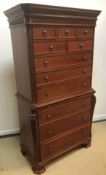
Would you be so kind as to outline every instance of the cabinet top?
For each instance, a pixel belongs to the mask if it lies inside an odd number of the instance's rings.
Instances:
[[[61,18],[75,19],[79,20],[80,19],[92,21],[92,25],[95,25],[96,20],[98,15],[99,15],[101,11],[99,10],[93,10],[73,8],[65,7],[53,6],[37,4],[26,3],[24,4],[20,4],[13,7],[9,9],[4,12],[5,14],[8,18],[10,25],[10,26],[22,23],[29,24],[34,23],[32,19],[31,21],[32,16],[33,18],[35,17],[40,19],[41,18],[47,18],[51,19],[56,18]],[[37,23],[35,22],[40,21],[38,20],[34,22]],[[22,20],[23,19],[25,20]]]

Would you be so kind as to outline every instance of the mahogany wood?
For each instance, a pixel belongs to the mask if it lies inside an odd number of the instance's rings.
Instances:
[[[100,14],[100,11],[94,10],[80,9],[61,7],[33,4],[20,4],[6,11],[5,14],[8,18],[11,34],[15,69],[17,86],[17,98],[19,110],[20,127],[21,135],[21,150],[22,154],[27,156],[31,163],[33,171],[36,173],[43,173],[45,170],[45,166],[49,161],[66,152],[80,145],[83,145],[87,147],[91,145],[91,130],[93,113],[96,100],[92,86],[92,72],[93,58],[94,34],[97,16]]]

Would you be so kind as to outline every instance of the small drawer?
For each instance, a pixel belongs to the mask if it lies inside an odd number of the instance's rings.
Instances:
[[[46,27],[40,27],[38,28],[34,27],[33,30],[33,38],[36,39],[44,39],[55,38],[55,32],[56,34],[55,29],[56,28]]]
[[[50,159],[54,157],[58,154],[58,155],[69,150],[73,147],[77,146],[84,143],[84,141],[90,138],[91,136],[91,129],[90,125],[88,125],[86,126],[76,130],[74,130],[65,134],[60,137],[58,137],[45,143],[40,144],[41,152],[41,159],[42,161],[48,159]]]
[[[74,51],[87,50],[93,50],[93,42],[90,40],[86,41],[69,41],[68,44],[68,50],[70,51]]]
[[[52,107],[41,110],[42,109],[38,110],[38,117],[40,126],[44,124],[48,123],[57,119],[61,119],[61,118],[70,114],[72,115],[74,115],[72,114],[76,112],[76,108],[78,113],[79,112],[89,110],[91,109],[91,96],[89,97],[83,98],[85,97],[75,100],[71,101],[69,100],[64,102],[64,100],[62,104],[56,104],[52,105]]]
[[[69,27],[65,28],[58,28],[58,38],[75,38],[75,28],[73,27]]]
[[[60,69],[56,71],[52,71],[44,73],[40,73],[36,74],[36,83],[39,85],[46,84],[54,82],[57,82],[68,79],[72,79],[74,77],[84,76],[87,75],[91,75],[92,71],[92,65],[90,64],[87,66],[88,65],[84,66],[76,66],[70,67],[66,69]]]
[[[38,87],[37,92],[38,92],[37,96],[38,102],[41,102],[55,99],[60,97],[64,97],[62,96],[67,95],[81,91],[83,91],[88,90],[91,86],[91,77],[89,76],[90,77],[75,78],[77,79],[68,80],[60,83],[56,83],[52,85],[47,85]]]
[[[90,27],[80,27],[76,28],[76,36],[79,37],[93,37],[94,33],[94,28]]]
[[[69,65],[67,66],[74,64],[82,63],[87,62],[92,62],[92,53],[90,52],[83,52],[85,53],[81,53],[71,54],[58,56],[44,57],[35,58],[35,69],[40,71],[41,70],[47,70],[52,68],[63,67]]]
[[[60,119],[53,122],[51,122],[47,124],[40,127],[40,140],[41,142],[49,139],[53,137],[59,135],[57,134],[61,134],[67,131],[80,126],[86,124],[91,121],[91,116],[90,112],[91,112],[90,110],[88,111],[75,114],[73,114],[73,115],[69,113],[67,117],[66,115],[65,117]],[[76,110],[77,112],[77,107]]]
[[[36,42],[38,43],[34,43],[34,52],[35,54],[42,53],[54,53],[57,52],[55,53],[60,52],[65,52],[65,42]]]

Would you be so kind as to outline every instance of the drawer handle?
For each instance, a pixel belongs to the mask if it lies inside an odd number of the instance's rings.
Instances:
[[[87,83],[85,82],[83,82],[82,86],[85,87],[87,86]]]
[[[80,45],[80,48],[83,48],[84,46],[84,44],[82,42]]]
[[[48,62],[46,59],[44,62],[45,67],[46,65],[47,67]]]
[[[53,148],[52,147],[48,147],[48,152],[51,153],[53,152]]]
[[[88,34],[88,30],[84,30],[84,34]]]
[[[82,133],[83,136],[86,136],[87,134],[86,130],[85,132],[84,130]]]
[[[86,56],[83,57],[84,61],[85,61],[89,58]]]
[[[53,45],[51,45],[49,47],[51,51],[53,49]]]
[[[52,134],[52,130],[49,129],[48,131],[48,135],[51,136]]]
[[[51,117],[51,115],[49,113],[47,116],[47,119],[50,119]]]
[[[85,107],[86,105],[86,103],[82,102],[82,107]]]
[[[47,31],[45,30],[43,30],[43,34],[45,35]]]
[[[87,71],[87,69],[83,69],[83,70],[84,75]]]
[[[45,76],[44,79],[46,81],[48,81],[49,77],[47,76]]]
[[[86,116],[82,116],[82,118],[85,122],[86,119]]]
[[[66,36],[67,35],[69,34],[69,30],[67,29],[65,32]]]
[[[48,90],[47,92],[46,90],[45,95],[48,96],[49,94]]]

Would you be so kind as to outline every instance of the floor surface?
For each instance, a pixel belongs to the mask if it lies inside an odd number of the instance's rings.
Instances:
[[[104,122],[99,122],[93,123],[92,132],[92,146],[88,148],[79,148],[69,152],[58,158],[57,158],[48,165],[46,171],[43,175],[106,175],[106,121],[102,121]],[[20,140],[19,136],[15,136],[17,137],[12,137],[4,138],[0,139],[0,175],[32,175],[34,174],[31,169],[31,167],[29,163],[25,157],[21,155],[19,146],[20,144]]]

